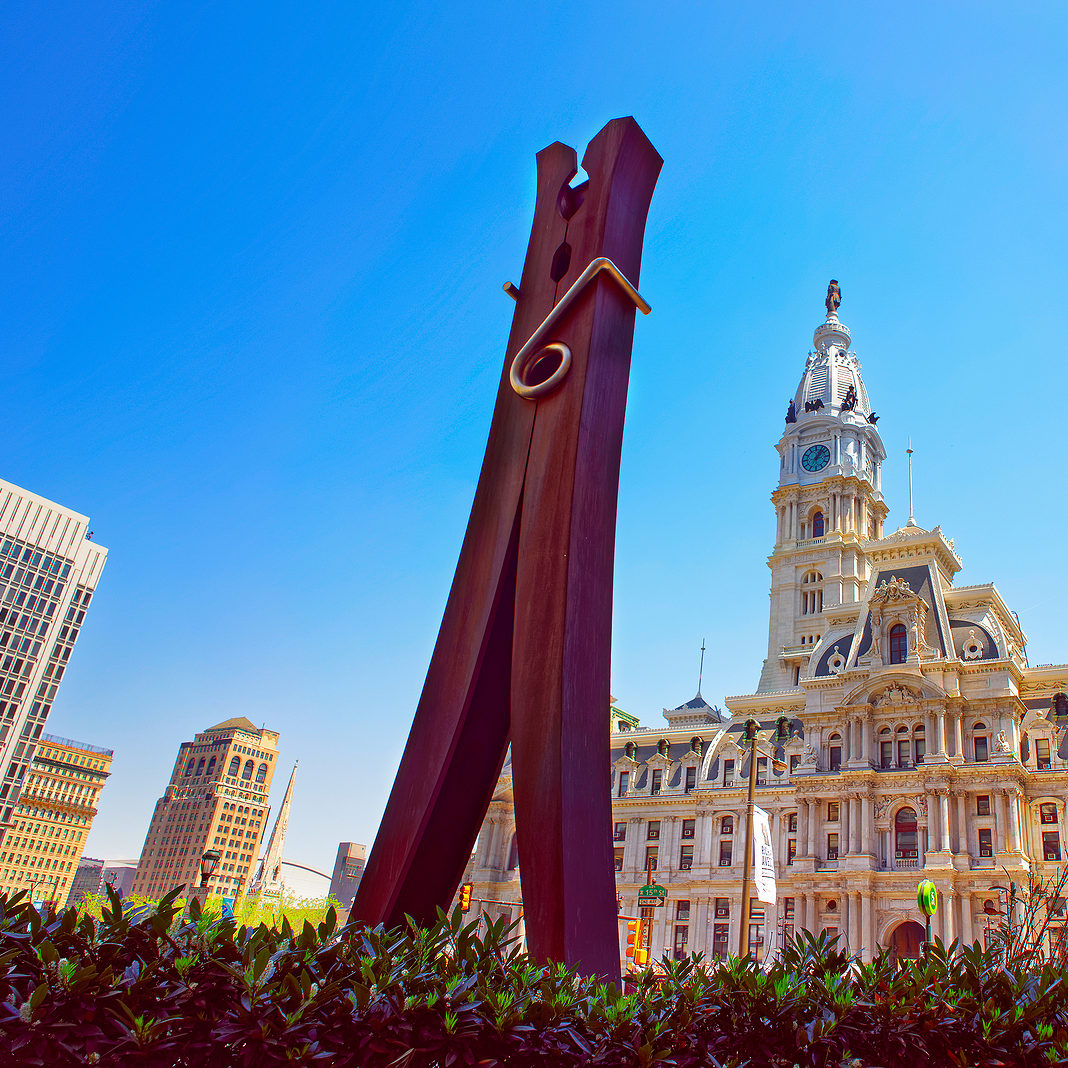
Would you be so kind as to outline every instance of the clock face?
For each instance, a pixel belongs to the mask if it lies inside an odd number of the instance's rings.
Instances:
[[[806,471],[815,472],[823,469],[830,461],[830,453],[828,449],[825,445],[820,444],[812,446],[806,450],[802,457],[802,465]]]

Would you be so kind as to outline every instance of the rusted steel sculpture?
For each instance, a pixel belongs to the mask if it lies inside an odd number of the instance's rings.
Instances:
[[[505,285],[517,304],[482,470],[444,617],[405,752],[353,906],[353,918],[369,923],[401,924],[406,914],[427,923],[453,899],[510,744],[527,946],[538,959],[562,961],[619,981],[619,962],[611,826],[608,710],[614,542],[620,455],[636,307],[650,310],[636,291],[647,212],[662,160],[632,118],[611,121],[591,142],[582,161],[589,181],[573,188],[578,159],[573,149],[557,142],[538,153],[535,215],[520,286]]]

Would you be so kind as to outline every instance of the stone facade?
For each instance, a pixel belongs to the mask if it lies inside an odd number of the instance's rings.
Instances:
[[[739,745],[747,719],[761,727],[756,803],[770,814],[778,877],[777,903],[756,909],[746,941],[752,952],[767,955],[794,929],[835,932],[848,949],[867,960],[882,946],[913,956],[917,949],[916,882],[929,877],[942,895],[932,932],[947,942],[982,940],[998,894],[990,887],[1009,878],[1026,885],[1029,870],[1047,878],[1062,867],[1068,786],[1068,665],[1028,665],[1023,631],[993,584],[955,587],[952,580],[963,566],[950,539],[913,521],[886,536],[880,470],[885,455],[848,332],[833,313],[818,329],[779,444],[779,483],[771,498],[776,512],[768,651],[756,693],[726,698],[726,715],[700,697],[664,713],[668,727],[646,728],[613,708],[612,753],[613,829],[621,913],[632,916],[650,864],[669,895],[652,922],[651,953],[737,953],[740,945],[742,858],[749,756]],[[519,866],[511,809],[510,767],[506,765],[467,872],[475,903],[493,915],[519,914]]]

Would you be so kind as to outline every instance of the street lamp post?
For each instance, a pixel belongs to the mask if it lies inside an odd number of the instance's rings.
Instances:
[[[193,896],[200,900],[202,909],[206,903],[210,892],[208,882],[219,864],[222,855],[220,851],[215,849],[210,849],[203,853],[200,861],[201,885],[193,891]]]
[[[753,856],[753,828],[758,755],[757,743],[760,725],[755,719],[748,719],[745,724],[743,740],[751,742],[749,776],[745,828],[741,922],[741,930],[739,936],[739,957],[744,957],[748,951],[748,929],[750,921],[750,892],[752,877],[751,869]],[[781,745],[789,738],[789,720],[784,716],[780,716],[777,725],[775,743]],[[773,748],[768,761],[777,768],[785,768],[782,763],[776,761]]]
[[[739,958],[744,957],[748,951],[748,930],[750,919],[750,900],[751,870],[753,843],[753,822],[757,768],[757,737],[759,725],[754,719],[746,720],[744,740],[751,742],[750,761],[744,843],[741,925],[739,937]]]

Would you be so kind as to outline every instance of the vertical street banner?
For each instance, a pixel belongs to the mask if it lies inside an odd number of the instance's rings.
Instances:
[[[753,842],[754,854],[752,861],[754,896],[763,903],[772,904],[776,903],[776,888],[774,858],[769,813],[758,807],[753,808]]]

